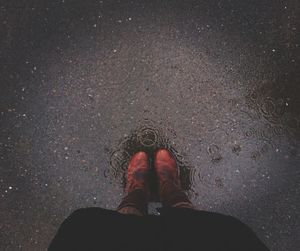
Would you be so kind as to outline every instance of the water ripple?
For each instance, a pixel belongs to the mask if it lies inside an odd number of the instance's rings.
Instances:
[[[196,172],[194,167],[189,164],[184,157],[171,143],[171,141],[164,132],[159,125],[152,121],[147,119],[142,121],[141,125],[130,133],[130,135],[123,138],[118,142],[117,146],[109,151],[110,155],[109,165],[110,165],[109,169],[106,169],[103,174],[105,178],[112,179],[117,179],[122,186],[125,187],[126,175],[127,168],[131,157],[138,151],[144,151],[148,153],[150,160],[150,165],[151,169],[150,180],[151,187],[153,192],[152,197],[153,202],[158,200],[156,175],[153,170],[154,170],[153,164],[155,151],[160,148],[165,148],[171,151],[176,159],[178,167],[180,171],[180,180],[183,188],[191,198],[192,198],[198,195],[192,188],[195,181]],[[170,128],[165,129],[171,133],[172,138],[177,134]]]

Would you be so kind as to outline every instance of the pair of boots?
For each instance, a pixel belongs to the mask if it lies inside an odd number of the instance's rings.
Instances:
[[[147,214],[147,206],[150,195],[149,176],[150,171],[149,158],[146,152],[139,152],[134,154],[130,161],[128,168],[127,179],[125,190],[126,195],[117,209],[120,213],[126,214],[145,215]],[[193,208],[193,206],[186,195],[183,191],[180,183],[179,172],[176,161],[169,150],[165,149],[159,149],[155,154],[154,167],[158,178],[159,190],[159,196],[162,203],[163,207],[178,207]]]

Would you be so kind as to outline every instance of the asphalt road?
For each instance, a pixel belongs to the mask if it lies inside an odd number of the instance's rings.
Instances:
[[[299,251],[300,244],[299,231],[300,129],[299,36],[300,6],[297,0],[274,1],[268,0],[186,1],[132,1],[0,0],[0,126],[0,250],[45,250],[61,222],[74,210],[80,207],[96,206],[115,209],[123,195],[122,180],[130,154],[140,147],[152,150],[162,145],[172,149],[184,170],[185,187],[193,203],[199,208],[236,216],[251,227],[271,250]]]

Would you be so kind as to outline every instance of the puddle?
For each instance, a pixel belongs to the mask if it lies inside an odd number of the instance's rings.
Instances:
[[[169,150],[176,159],[178,167],[180,171],[180,178],[182,187],[187,193],[190,196],[196,195],[192,188],[195,174],[195,168],[190,165],[184,158],[184,155],[181,153],[173,146],[169,137],[165,130],[163,130],[161,126],[150,120],[143,120],[140,126],[135,129],[136,130],[131,131],[129,135],[125,135],[115,147],[109,151],[110,155],[109,165],[110,163],[110,168],[105,170],[105,177],[113,180],[117,180],[120,185],[124,188],[126,184],[126,175],[129,162],[132,156],[139,151],[144,151],[148,153],[150,161],[151,172],[150,177],[150,183],[152,194],[152,201],[158,201],[157,181],[153,166],[154,160],[154,155],[157,150],[161,148],[165,148]]]

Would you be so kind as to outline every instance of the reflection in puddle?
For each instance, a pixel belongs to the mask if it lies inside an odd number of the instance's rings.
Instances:
[[[126,174],[128,165],[131,157],[138,151],[143,151],[147,152],[150,158],[150,166],[152,171],[150,177],[150,185],[153,192],[152,196],[152,200],[156,201],[158,200],[157,185],[153,164],[154,160],[154,155],[157,149],[164,148],[170,150],[175,157],[180,171],[180,177],[182,186],[189,196],[194,196],[195,194],[192,189],[195,172],[194,168],[185,161],[182,154],[179,153],[171,144],[170,140],[160,127],[150,120],[144,120],[141,126],[134,130],[127,136],[122,139],[116,148],[110,151],[110,169],[106,170],[105,175],[107,177],[119,180],[123,187],[125,187]]]
[[[265,83],[258,86],[248,93],[245,98],[246,104],[250,111],[247,115],[254,120],[262,118],[267,122],[264,130],[259,132],[252,128],[252,132],[246,132],[246,137],[250,137],[254,134],[264,139],[271,141],[274,136],[280,136],[286,134],[293,138],[299,139],[300,135],[300,130],[299,103],[297,104],[298,97],[292,98],[295,94],[295,87],[291,87],[287,82],[279,83]]]

